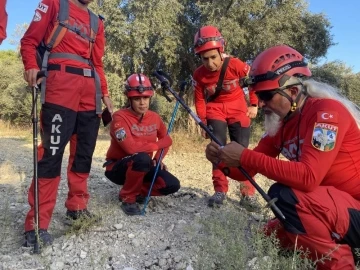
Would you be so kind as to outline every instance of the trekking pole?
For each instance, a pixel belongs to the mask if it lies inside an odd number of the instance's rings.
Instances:
[[[173,90],[164,77],[164,72],[160,71],[155,71],[153,74],[161,83],[162,88],[167,90],[171,92],[176,99],[192,117],[195,121],[207,134],[210,138],[220,146],[224,146],[222,144],[210,130],[192,110],[185,103],[174,90]],[[238,168],[246,178],[255,188],[261,195],[267,203],[267,207],[270,207],[276,215],[278,215],[281,220],[284,221],[285,217],[281,211],[276,205],[277,198],[271,199],[269,195],[265,193],[263,189],[255,182],[245,169],[238,165]],[[224,168],[224,174],[229,173],[228,168]]]
[[[38,136],[37,138],[38,130],[37,105],[37,100],[40,90],[37,84],[36,86],[32,87],[32,112],[31,112],[33,127],[33,170],[34,192],[34,201],[35,231],[35,241],[33,249],[33,254],[39,254],[40,252],[39,226],[39,198],[38,175]],[[47,77],[47,71],[41,71],[37,73],[37,80],[43,77]]]
[[[159,159],[157,162],[153,178],[147,195],[142,212],[141,214],[144,215],[148,202],[150,198],[151,192],[156,179],[159,168],[160,168],[163,155],[164,151],[164,147],[160,152]],[[178,110],[179,104],[179,100],[177,100],[177,101],[174,108],[171,119],[168,126],[167,135],[171,133],[176,115]],[[179,98],[181,98],[181,100],[185,90],[185,88],[187,83],[185,81],[181,83],[180,88]],[[171,102],[171,99],[167,96],[165,91],[163,91],[163,93],[167,100]]]

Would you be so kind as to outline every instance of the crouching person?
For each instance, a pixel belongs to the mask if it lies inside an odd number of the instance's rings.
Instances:
[[[150,80],[144,74],[134,74],[127,78],[125,89],[125,94],[128,99],[129,107],[116,111],[113,115],[113,120],[110,127],[111,143],[106,156],[106,169],[105,176],[114,183],[123,186],[119,194],[119,199],[122,203],[121,207],[127,215],[140,215],[141,213],[138,203],[143,203],[149,191],[162,148],[164,150],[163,156],[164,158],[172,142],[165,125],[158,114],[149,110],[150,100],[154,93]],[[180,187],[179,180],[168,171],[165,165],[161,163],[150,196],[165,196],[178,191]],[[153,154],[156,150],[156,153],[153,159]]]
[[[250,73],[249,90],[257,94],[260,108],[264,111],[266,132],[253,150],[245,149],[242,145],[232,142],[222,148],[211,141],[206,150],[206,157],[232,178],[241,181],[247,180],[238,169],[239,164],[252,176],[259,173],[277,182],[269,188],[268,195],[272,198],[277,198],[276,204],[285,217],[285,221],[275,214],[278,219],[269,220],[266,229],[268,234],[275,230],[283,248],[293,250],[297,248],[303,249],[316,264],[317,270],[350,270],[355,269],[353,250],[360,247],[360,184],[360,114],[355,105],[328,85],[309,79],[311,72],[301,54],[294,49],[284,45],[280,45],[267,49],[256,57],[252,64]],[[281,152],[289,161],[276,158]]]

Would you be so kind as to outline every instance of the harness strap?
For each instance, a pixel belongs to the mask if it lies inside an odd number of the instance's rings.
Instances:
[[[48,68],[48,59],[62,58],[71,59],[89,65],[93,68],[96,90],[95,102],[96,106],[96,114],[102,114],[101,103],[101,99],[102,95],[101,88],[101,83],[99,75],[97,73],[95,68],[90,59],[87,59],[75,54],[67,53],[51,53],[51,50],[59,44],[68,29],[74,32],[78,35],[90,42],[90,57],[91,59],[93,46],[95,42],[95,38],[98,31],[98,22],[99,18],[92,12],[88,9],[90,17],[90,36],[86,34],[79,29],[75,27],[68,24],[69,14],[69,4],[68,0],[60,0],[60,6],[59,10],[58,19],[59,23],[53,31],[50,36],[47,43],[42,42],[42,46],[46,48],[41,65],[41,70],[45,72]],[[46,77],[44,77],[41,84],[41,91],[40,100],[43,105],[45,103],[46,81]]]

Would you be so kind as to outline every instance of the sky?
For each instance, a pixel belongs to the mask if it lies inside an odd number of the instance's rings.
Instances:
[[[333,40],[336,45],[330,47],[326,56],[320,63],[321,64],[335,60],[339,60],[344,62],[356,72],[360,72],[360,16],[358,11],[360,10],[360,0],[344,0],[340,1],[326,0],[308,0],[309,6],[309,10],[313,13],[325,13],[333,26],[331,33],[333,36]],[[8,37],[0,46],[0,50],[11,49],[15,49],[14,45],[8,44],[15,29],[16,25],[24,23],[29,23],[32,19],[39,0],[7,0],[7,11],[9,16],[7,29]]]

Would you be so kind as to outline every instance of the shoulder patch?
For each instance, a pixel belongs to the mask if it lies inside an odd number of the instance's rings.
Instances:
[[[41,14],[37,11],[35,11],[35,14],[33,18],[33,21],[36,22],[40,21],[42,17],[41,18]]]
[[[115,137],[116,137],[118,141],[124,141],[126,137],[126,132],[124,128],[119,128],[121,129],[117,129],[115,132]]]
[[[321,151],[330,151],[334,149],[336,143],[338,128],[338,126],[333,125],[325,123],[315,123],[313,131],[312,139],[312,143],[313,147]]]
[[[317,120],[315,120],[319,123],[338,123],[338,112],[334,111],[318,111],[317,114]]]

